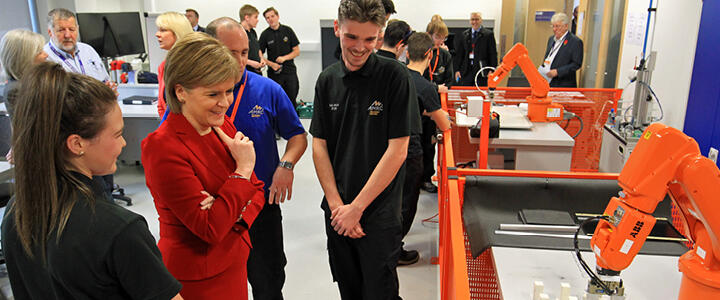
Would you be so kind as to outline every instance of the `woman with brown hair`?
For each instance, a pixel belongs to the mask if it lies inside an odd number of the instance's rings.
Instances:
[[[168,118],[142,142],[142,163],[145,168],[146,182],[154,199],[159,218],[160,238],[158,245],[163,255],[163,259],[170,272],[184,285],[180,295],[189,299],[247,299],[247,274],[246,265],[251,245],[248,230],[265,203],[263,184],[254,174],[255,154],[252,141],[235,129],[232,122],[225,114],[233,100],[233,88],[241,75],[239,65],[228,49],[217,40],[203,33],[190,33],[175,44],[168,54],[164,78],[167,85]],[[199,209],[197,204],[207,199],[213,201],[209,209]]]
[[[21,81],[13,125],[14,169],[16,195],[10,202],[2,223],[2,248],[5,255],[10,282],[15,299],[182,299],[178,293],[181,287],[163,265],[158,249],[143,217],[112,203],[105,198],[102,183],[92,180],[93,176],[112,174],[116,169],[116,160],[125,144],[122,134],[123,120],[114,92],[104,84],[87,76],[65,72],[61,66],[54,63],[42,63],[25,74]]]

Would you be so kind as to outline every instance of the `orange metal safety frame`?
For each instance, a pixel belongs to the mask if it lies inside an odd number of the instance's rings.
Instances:
[[[503,299],[497,279],[491,251],[487,251],[484,259],[490,261],[491,270],[487,270],[488,261],[483,263],[482,272],[488,272],[493,273],[479,275],[485,279],[473,278],[479,274],[470,275],[468,262],[474,260],[469,251],[469,246],[466,242],[462,214],[463,196],[466,176],[501,176],[524,177],[567,178],[596,179],[606,179],[617,180],[618,173],[609,174],[592,172],[552,172],[476,169],[456,168],[453,150],[452,136],[449,129],[443,133],[442,141],[438,143],[438,203],[440,232],[439,233],[439,254],[441,299],[446,300],[463,299]],[[442,108],[448,111],[448,103],[447,94],[443,93],[441,97]],[[488,289],[487,276],[492,281]],[[472,273],[476,273],[478,268],[472,268]],[[487,141],[484,145],[487,154]],[[477,288],[486,290],[478,292]],[[487,139],[487,132],[483,136]],[[471,292],[471,285],[475,286]],[[476,281],[482,281],[479,285]]]

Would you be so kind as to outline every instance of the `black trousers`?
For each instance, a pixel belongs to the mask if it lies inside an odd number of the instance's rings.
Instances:
[[[268,77],[279,84],[283,89],[289,98],[292,102],[296,109],[298,105],[296,100],[299,90],[299,83],[298,78],[296,73],[286,74],[275,74],[271,68],[268,72]]]
[[[406,173],[403,187],[401,212],[402,216],[402,237],[404,238],[410,230],[416,214],[421,184],[423,183],[422,179],[424,171],[423,164],[424,155],[415,155],[406,157],[405,165]]]
[[[421,143],[423,150],[423,167],[422,182],[431,182],[431,179],[435,172],[435,167],[434,160],[436,149],[436,145],[432,141],[433,137],[436,133],[436,127],[435,123],[431,119],[427,117],[423,117],[422,122],[422,128]]]
[[[400,250],[401,230],[401,225],[377,230],[373,230],[369,228],[362,228],[367,235],[358,239],[354,239],[338,235],[330,224],[330,213],[326,211],[325,215],[328,253],[330,266],[334,281],[338,283],[341,299],[346,300],[399,300],[399,283],[396,270]]]
[[[252,224],[249,231],[252,245],[247,264],[248,280],[252,287],[253,299],[263,300],[268,299],[283,299],[282,290],[285,280],[285,273],[284,268],[287,263],[286,257],[284,252],[282,226],[282,218],[280,206],[276,204],[270,205],[266,203],[258,216]]]
[[[465,75],[461,77],[459,85],[464,86],[475,86],[475,78],[477,71],[478,70],[474,70],[473,72],[466,74]],[[478,79],[478,85],[481,86],[487,86],[487,77],[479,74]],[[486,74],[487,71],[482,72]]]

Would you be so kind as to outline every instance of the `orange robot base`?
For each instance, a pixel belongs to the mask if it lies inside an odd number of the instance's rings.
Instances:
[[[527,48],[522,43],[517,43],[506,54],[503,58],[501,63],[494,72],[488,75],[488,88],[491,92],[495,90],[500,81],[507,76],[516,65],[520,67],[525,75],[531,87],[531,95],[526,98],[528,105],[528,119],[533,122],[551,122],[563,120],[563,106],[552,102],[552,99],[548,97],[549,87],[548,81],[541,75],[533,63],[529,56]]]

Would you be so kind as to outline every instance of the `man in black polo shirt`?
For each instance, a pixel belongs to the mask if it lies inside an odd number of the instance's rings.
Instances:
[[[299,41],[293,30],[289,26],[279,24],[279,14],[275,8],[269,7],[263,13],[269,27],[262,32],[259,41],[260,50],[267,55],[266,63],[270,68],[267,73],[268,77],[280,84],[296,108],[297,106],[296,98],[299,90],[299,84],[295,65],[293,59],[300,55]]]
[[[410,26],[406,22],[399,20],[393,20],[385,29],[383,41],[381,48],[376,53],[381,56],[393,59],[397,59],[405,50],[407,39],[412,32]]]
[[[433,43],[431,37],[426,33],[414,33],[407,39],[407,52],[409,60],[408,68],[417,95],[418,109],[417,114],[427,116],[435,122],[442,131],[451,128],[447,113],[442,109],[436,86],[423,77],[421,73],[426,70],[432,56]],[[424,167],[423,158],[423,148],[420,135],[411,135],[405,166],[406,170],[406,177],[404,183],[402,201],[402,220],[403,238],[408,234],[416,214]],[[419,260],[419,253],[415,250],[408,251],[401,247],[398,264],[403,265],[413,264]],[[430,134],[435,134],[434,124]]]
[[[339,288],[342,299],[399,299],[396,269],[402,231],[401,222],[401,196],[404,171],[401,167],[407,154],[409,136],[413,130],[419,131],[417,100],[411,98],[411,82],[406,67],[396,61],[377,56],[373,51],[379,30],[384,24],[385,13],[380,0],[341,0],[334,31],[341,41],[342,60],[325,69],[319,76],[316,84],[315,107],[310,131],[313,136],[313,155],[316,171],[325,195],[321,206],[325,212],[326,230],[331,270]]]
[[[265,63],[262,59],[262,53],[260,51],[257,34],[254,28],[257,27],[259,11],[253,5],[246,4],[241,7],[239,11],[239,15],[242,27],[244,28],[248,36],[249,42],[248,40],[249,46],[248,59],[246,69],[262,76],[262,69],[265,65]]]

